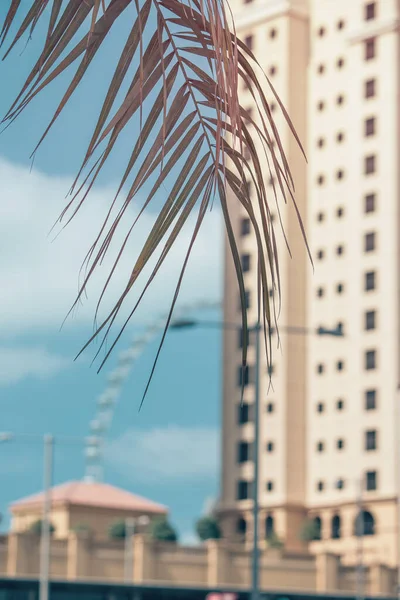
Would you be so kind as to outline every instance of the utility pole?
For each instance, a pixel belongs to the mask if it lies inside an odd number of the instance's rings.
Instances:
[[[252,561],[252,581],[251,600],[259,600],[259,551],[258,542],[259,508],[258,488],[259,486],[259,415],[260,385],[260,337],[261,325],[259,320],[249,333],[254,332],[255,338],[255,386],[254,409],[254,438],[253,455],[254,467],[253,490],[253,538]]]
[[[40,554],[40,575],[39,596],[40,600],[49,600],[49,583],[51,535],[50,526],[51,498],[51,492],[53,476],[54,437],[48,434],[44,436],[44,474],[43,472],[44,488],[43,515],[41,527]]]
[[[364,518],[362,502],[363,480],[361,477],[357,482],[357,517],[356,524],[357,546],[357,559],[356,582],[356,594],[357,600],[364,600],[364,578],[363,553]]]

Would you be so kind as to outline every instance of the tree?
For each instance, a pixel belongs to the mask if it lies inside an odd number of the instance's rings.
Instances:
[[[152,521],[150,525],[150,535],[154,540],[172,542],[177,542],[177,536],[176,532],[169,522],[166,517],[161,517]]]
[[[269,547],[274,549],[278,549],[282,548],[284,544],[283,543],[282,541],[274,531],[273,531],[267,536],[266,540]]]
[[[99,324],[88,344],[97,336],[103,337],[99,352],[114,327],[118,315],[141,274],[157,251],[161,253],[138,300],[129,304],[129,321],[193,211],[197,216],[167,320],[148,384],[153,374],[196,236],[214,199],[220,202],[239,284],[244,335],[242,358],[246,365],[248,338],[245,288],[242,267],[230,216],[232,202],[239,203],[247,213],[255,233],[261,288],[261,318],[266,329],[272,326],[268,292],[271,285],[279,291],[278,259],[269,202],[275,202],[275,190],[281,201],[294,200],[294,187],[288,163],[269,106],[271,98],[276,100],[297,142],[301,145],[287,114],[248,46],[237,37],[230,13],[222,0],[108,0],[25,0],[9,0],[9,8],[0,31],[0,44],[10,38],[13,25],[21,18],[21,24],[6,50],[6,56],[22,38],[38,32],[38,23],[44,22],[43,41],[37,60],[3,122],[8,125],[57,77],[63,86],[70,72],[72,77],[55,113],[33,152],[39,147],[73,95],[95,59],[104,48],[105,39],[120,26],[128,26],[125,45],[119,57],[108,47],[108,60],[114,60],[115,68],[80,168],[60,220],[68,223],[79,211],[112,152],[116,151],[123,132],[130,123],[136,122],[136,139],[132,134],[132,153],[119,159],[125,170],[100,230],[84,260],[83,277],[74,307],[84,298],[89,282],[106,255],[115,250],[111,242],[124,223],[128,224],[128,233],[113,257],[112,267],[99,299],[100,308],[133,230],[159,190],[164,192],[164,201],[139,255],[132,259],[132,268],[120,297],[116,299],[110,312]],[[239,100],[239,91],[245,85],[254,97],[254,117]],[[144,201],[135,219],[127,210],[140,192]],[[99,368],[112,351],[122,332],[118,330]],[[274,192],[269,199],[267,180],[274,181]],[[96,101],[101,101],[97,94],[88,98],[96,112]],[[267,358],[270,345],[266,344]]]
[[[109,537],[113,539],[124,539],[126,536],[126,524],[124,520],[119,520],[112,524],[109,529]]]
[[[319,522],[317,517],[313,519],[306,519],[303,524],[300,533],[300,539],[305,542],[311,542],[309,541],[319,540],[321,536],[320,522]]]
[[[203,541],[210,539],[219,539],[222,537],[220,528],[218,523],[216,519],[212,516],[204,516],[197,521],[196,526],[196,531],[199,538]]]
[[[36,535],[41,535],[42,531],[42,525],[43,521],[42,519],[38,519],[32,523],[29,528],[30,531]],[[50,521],[49,528],[51,534],[55,532],[55,527]]]

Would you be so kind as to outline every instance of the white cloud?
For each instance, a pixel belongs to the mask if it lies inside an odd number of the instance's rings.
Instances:
[[[135,481],[156,482],[165,483],[166,480],[186,480],[213,479],[217,477],[219,461],[219,430],[211,428],[187,428],[175,426],[170,426],[166,428],[153,429],[146,431],[131,429],[127,431],[119,438],[111,442],[107,449],[107,460],[125,474],[134,477]]]
[[[67,358],[62,356],[51,354],[44,348],[36,347],[0,347],[0,386],[15,384],[26,378],[46,379],[56,375],[62,370],[72,365],[72,358]]]
[[[52,177],[0,160],[1,201],[0,206],[1,283],[0,294],[0,335],[13,336],[33,330],[58,330],[76,296],[81,264],[97,233],[112,199],[115,188],[93,190],[76,218],[54,239],[60,228],[48,235],[51,228],[65,204],[65,196],[72,183],[66,178]],[[182,289],[181,302],[189,302],[205,299],[217,300],[220,296],[222,253],[222,235],[220,213],[215,209],[207,216],[194,248]],[[193,216],[179,238],[165,265],[144,299],[144,306],[137,318],[147,319],[168,308],[195,220]],[[111,249],[110,255],[99,269],[88,289],[88,297],[67,322],[67,327],[85,324],[90,332],[96,303],[120,244],[134,217],[132,208]],[[105,316],[123,287],[154,218],[151,214],[145,214],[134,230],[105,300],[104,309],[99,316]],[[127,303],[125,314],[132,308],[137,292]]]

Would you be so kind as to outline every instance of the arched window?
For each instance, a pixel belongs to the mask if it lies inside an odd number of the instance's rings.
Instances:
[[[246,520],[242,517],[237,520],[236,529],[237,533],[241,535],[245,535],[247,530],[247,524]]]
[[[268,515],[265,520],[265,535],[266,539],[269,539],[274,533],[274,520],[272,516],[270,515]]]
[[[368,511],[363,511],[358,514],[355,520],[354,525],[354,535],[358,536],[362,535],[363,536],[375,535],[375,521],[373,515]]]
[[[331,535],[332,539],[339,539],[341,536],[341,520],[339,515],[336,515],[332,517],[331,526]]]
[[[313,539],[316,540],[321,540],[322,534],[322,525],[321,518],[318,516],[313,519]]]

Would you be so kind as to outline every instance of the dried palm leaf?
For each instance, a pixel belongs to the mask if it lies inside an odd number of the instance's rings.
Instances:
[[[154,182],[139,215],[131,225],[105,284],[98,306],[112,279],[129,237],[141,214],[170,175],[175,173],[175,180],[142,250],[134,263],[124,290],[108,316],[97,328],[89,343],[101,333],[104,342],[136,281],[157,250],[162,251],[143,291],[107,354],[106,359],[160,268],[191,213],[197,211],[197,221],[183,264],[163,336],[164,340],[192,248],[206,212],[216,197],[220,200],[239,285],[243,331],[243,366],[247,361],[248,329],[242,268],[229,208],[234,201],[239,201],[248,214],[254,229],[258,248],[259,316],[266,333],[271,330],[271,315],[267,290],[272,284],[280,292],[277,248],[265,183],[266,176],[275,176],[278,189],[286,202],[288,195],[294,203],[292,178],[279,135],[271,114],[265,90],[269,85],[295,137],[295,131],[285,110],[268,80],[260,81],[255,71],[259,66],[253,54],[237,36],[223,0],[26,0],[9,0],[9,9],[0,32],[0,44],[5,42],[18,16],[22,12],[22,22],[12,39],[6,56],[24,34],[32,35],[39,21],[49,15],[47,31],[42,49],[24,85],[4,119],[5,124],[12,122],[48,84],[76,63],[75,73],[37,147],[39,146],[79,85],[108,35],[124,14],[130,20],[133,8],[135,14],[124,47],[119,57],[79,173],[71,191],[72,197],[60,217],[68,222],[79,210],[123,131],[132,119],[140,121],[140,130],[118,189],[105,220],[85,260],[86,273],[76,301],[80,300],[96,268],[107,253],[114,235],[123,220],[130,218],[127,208],[148,181]],[[240,103],[238,91],[241,80],[254,97],[257,115],[255,119]],[[110,216],[131,175],[133,179],[115,218]],[[86,169],[90,170],[78,188],[78,180]],[[250,198],[248,181],[252,182],[255,194]],[[271,346],[266,343],[268,362]]]

